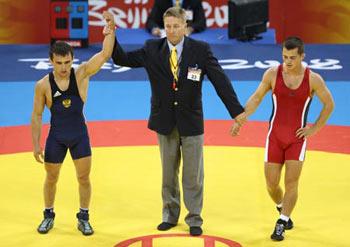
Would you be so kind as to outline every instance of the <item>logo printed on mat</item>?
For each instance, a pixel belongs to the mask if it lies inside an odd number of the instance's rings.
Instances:
[[[217,242],[221,244],[220,246],[233,247],[242,247],[242,245],[232,240],[227,239],[215,236],[203,235],[193,237],[188,234],[159,234],[157,235],[152,235],[142,236],[130,239],[125,240],[116,244],[114,247],[129,247],[133,246],[134,243],[140,243],[142,247],[143,246],[152,247],[156,247],[158,246],[153,246],[153,241],[154,239],[163,238],[169,238],[169,247],[171,242],[172,237],[173,238],[189,238],[189,241],[191,241],[190,237],[191,238],[197,238],[203,239],[203,247],[215,247]]]

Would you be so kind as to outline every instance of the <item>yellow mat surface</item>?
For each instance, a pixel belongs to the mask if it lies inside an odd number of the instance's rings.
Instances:
[[[91,176],[93,191],[90,213],[91,223],[95,230],[95,235],[84,237],[76,228],[76,220],[75,215],[79,207],[78,190],[74,166],[68,153],[62,168],[58,184],[55,207],[56,216],[54,228],[47,235],[39,235],[35,229],[42,219],[43,201],[42,185],[45,177],[44,166],[35,162],[31,153],[22,153],[7,155],[0,155],[0,246],[8,247],[13,246],[40,247],[47,246],[57,247],[82,246],[86,247],[101,246],[114,246],[128,239],[159,234],[188,234],[188,226],[183,222],[187,212],[183,204],[180,220],[178,226],[165,233],[157,231],[156,227],[161,221],[161,168],[158,147],[152,146],[93,148],[93,166]],[[273,203],[266,192],[263,171],[264,150],[260,148],[206,146],[204,152],[205,180],[203,217],[204,221],[203,229],[205,235],[235,241],[246,247],[284,246],[289,247],[317,247],[322,246],[343,247],[350,246],[350,239],[348,233],[350,218],[350,155],[311,151],[307,151],[306,160],[300,182],[299,200],[292,216],[295,226],[293,230],[287,231],[285,241],[276,244],[269,239],[278,215]],[[151,242],[153,247],[190,247],[205,246],[205,238],[195,238],[187,236],[154,238]],[[129,247],[142,247],[142,242],[138,241]],[[229,246],[217,240],[215,247]]]

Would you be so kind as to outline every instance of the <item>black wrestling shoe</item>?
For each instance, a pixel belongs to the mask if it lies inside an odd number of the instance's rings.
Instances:
[[[284,238],[285,226],[287,222],[283,221],[282,219],[278,219],[275,226],[273,233],[271,235],[271,239],[276,241],[280,241],[284,240]]]
[[[285,230],[289,230],[293,228],[294,226],[294,224],[292,220],[291,219],[290,217],[285,227]],[[276,210],[277,209],[280,214],[282,210],[282,208],[276,206]]]
[[[94,232],[92,227],[89,222],[89,214],[87,213],[78,212],[76,216],[78,220],[78,227],[77,225],[78,230],[82,232],[82,234],[87,236],[88,235],[92,235]]]
[[[176,224],[165,222],[163,222],[161,223],[157,226],[157,229],[160,231],[166,231],[176,226]]]
[[[54,224],[55,213],[53,212],[48,212],[44,211],[43,214],[44,214],[44,218],[38,227],[37,230],[39,233],[44,234],[48,233],[52,228]]]
[[[191,226],[190,229],[190,235],[193,236],[198,236],[202,235],[202,231],[203,232],[201,227],[199,226]]]

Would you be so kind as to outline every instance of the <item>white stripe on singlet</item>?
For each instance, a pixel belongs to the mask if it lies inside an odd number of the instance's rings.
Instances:
[[[269,132],[268,132],[266,140],[265,151],[265,156],[264,161],[267,162],[268,160],[268,151],[269,141],[269,137],[273,127],[274,120],[276,115],[277,109],[277,101],[276,96],[274,93],[272,96],[273,99],[274,111],[271,119]]]
[[[307,140],[305,138],[303,144],[299,157],[299,161],[304,161],[305,157],[306,147]]]
[[[305,118],[306,110],[309,105],[309,103],[311,99],[311,97],[310,98],[309,96],[305,102],[303,110],[301,117],[301,127],[302,129],[305,125],[306,127]],[[304,140],[302,148],[300,152],[299,159],[299,161],[304,161],[305,157],[306,147],[306,138],[304,138]]]

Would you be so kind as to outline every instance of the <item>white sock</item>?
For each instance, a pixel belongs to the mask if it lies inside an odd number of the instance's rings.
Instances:
[[[288,222],[289,221],[289,217],[285,215],[281,214],[280,217],[280,219],[284,220],[282,221]]]
[[[45,211],[48,212],[53,212],[54,210],[54,208],[52,207],[46,208],[45,206]]]

